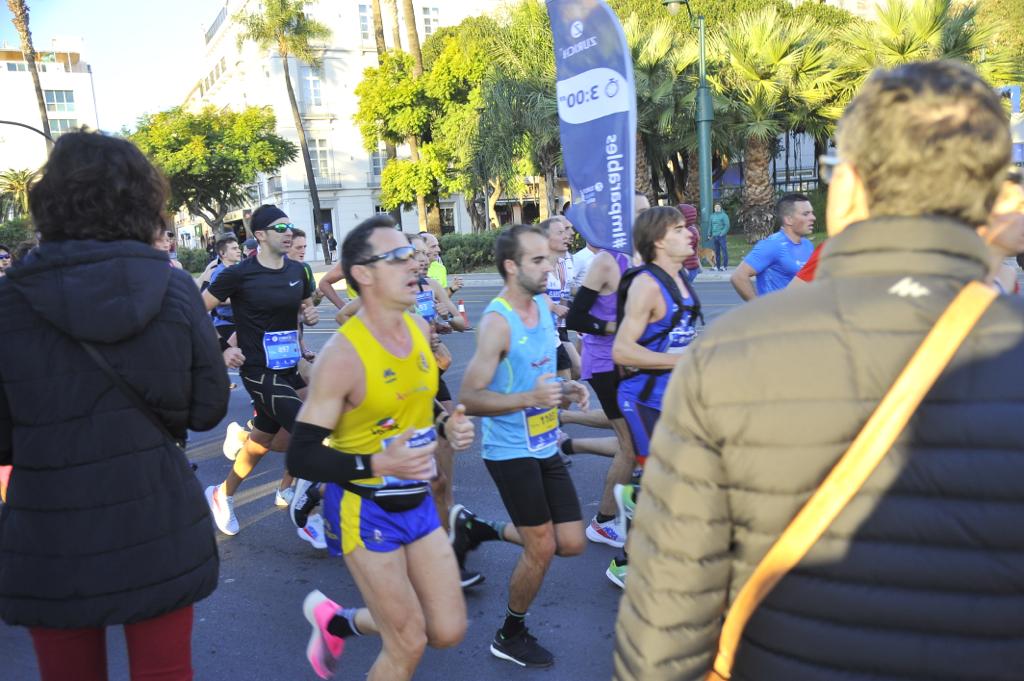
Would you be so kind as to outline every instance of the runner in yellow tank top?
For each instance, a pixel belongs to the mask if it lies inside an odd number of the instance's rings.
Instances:
[[[413,249],[387,216],[377,216],[360,224],[345,237],[341,257],[346,280],[362,299],[364,308],[328,342],[316,361],[306,403],[299,414],[288,455],[288,468],[297,476],[327,483],[324,501],[333,551],[341,553],[365,600],[373,608],[342,608],[318,591],[308,594],[303,610],[313,629],[306,656],[319,676],[326,679],[334,672],[348,636],[379,633],[385,643],[367,678],[371,681],[400,681],[412,678],[424,647],[408,645],[410,622],[421,631],[420,637],[433,647],[455,646],[465,633],[466,617],[455,556],[440,525],[429,490],[437,434],[447,438],[455,449],[464,449],[472,442],[474,430],[461,405],[450,418],[443,416],[434,424],[432,406],[437,386],[436,368],[429,348],[427,323],[406,313],[418,290]],[[431,585],[421,598],[412,584]]]

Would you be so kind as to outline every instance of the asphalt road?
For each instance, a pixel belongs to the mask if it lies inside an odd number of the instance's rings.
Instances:
[[[220,585],[213,595],[196,606],[193,655],[197,681],[284,681],[316,679],[303,655],[310,630],[300,610],[304,595],[316,587],[345,606],[362,603],[341,559],[332,558],[299,539],[285,512],[274,507],[274,493],[283,470],[283,457],[269,454],[236,495],[236,510],[242,530],[234,537],[218,536],[221,560]],[[560,681],[589,681],[611,678],[614,621],[621,592],[603,574],[616,549],[589,543],[583,555],[573,558],[556,558],[527,620],[530,630],[555,654],[556,664],[549,670],[525,670],[491,656],[487,646],[503,619],[507,595],[507,581],[520,548],[492,541],[470,556],[470,567],[484,573],[487,581],[465,593],[470,622],[464,642],[453,650],[427,650],[416,677],[421,680],[494,681],[501,679]],[[504,508],[479,457],[479,442],[456,457],[455,498],[482,516],[506,518]],[[188,454],[199,464],[198,475],[204,486],[222,481],[231,464],[221,454],[222,435],[229,420],[244,422],[250,415],[249,398],[240,386],[232,392],[229,417],[213,431],[192,435]],[[38,678],[31,643],[26,631],[0,625],[0,680],[27,681]],[[578,454],[571,469],[586,521],[595,514],[609,459]],[[369,638],[349,640],[337,679],[363,679],[379,649],[379,640]],[[726,281],[698,281],[696,285],[709,323],[740,301]],[[444,337],[455,361],[445,377],[456,394],[465,366],[474,349],[475,331]],[[122,631],[113,628],[107,636],[112,679],[128,679]],[[463,294],[470,320],[476,324],[484,307],[499,289],[495,286],[467,286]],[[324,302],[320,309],[323,319],[316,329],[307,330],[307,344],[317,350],[335,330],[332,305]],[[567,433],[578,436],[611,434],[569,425]]]

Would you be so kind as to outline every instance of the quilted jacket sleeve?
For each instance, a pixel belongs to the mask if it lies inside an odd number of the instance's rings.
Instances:
[[[199,296],[190,281],[191,288],[187,312],[190,319],[192,351],[192,392],[189,413],[189,428],[195,431],[204,431],[215,427],[226,414],[229,400],[229,388],[227,374],[214,328]]]
[[[696,681],[705,678],[713,660],[728,595],[730,563],[731,520],[725,486],[725,473],[718,442],[704,423],[701,400],[699,343],[691,348],[690,358],[676,369],[664,398],[663,411],[653,437],[634,524],[630,532],[630,565],[626,591],[621,603],[617,625],[614,678],[619,681]]]

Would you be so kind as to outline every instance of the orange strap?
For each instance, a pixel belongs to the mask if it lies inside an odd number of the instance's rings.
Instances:
[[[994,288],[973,281],[962,290],[940,317],[846,452],[763,558],[741,590],[726,617],[719,641],[718,652],[709,679],[729,679],[744,628],[757,607],[783,577],[797,565],[859,490],[884,457],[973,327],[998,295]]]

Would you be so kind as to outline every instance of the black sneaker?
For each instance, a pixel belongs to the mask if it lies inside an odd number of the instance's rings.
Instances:
[[[455,553],[460,569],[464,569],[467,554],[479,545],[471,540],[469,533],[468,522],[477,516],[460,504],[454,504],[449,512],[449,540]]]
[[[485,577],[481,573],[470,571],[460,567],[460,579],[461,587],[464,589],[470,588],[479,584],[485,581]]]
[[[540,668],[553,666],[554,660],[552,653],[539,644],[536,638],[524,628],[519,634],[504,639],[499,629],[490,646],[490,652],[496,657],[507,660],[524,667],[533,667]]]
[[[295,491],[289,509],[290,517],[297,528],[304,528],[309,516],[321,499],[318,483],[301,479],[296,479]]]

